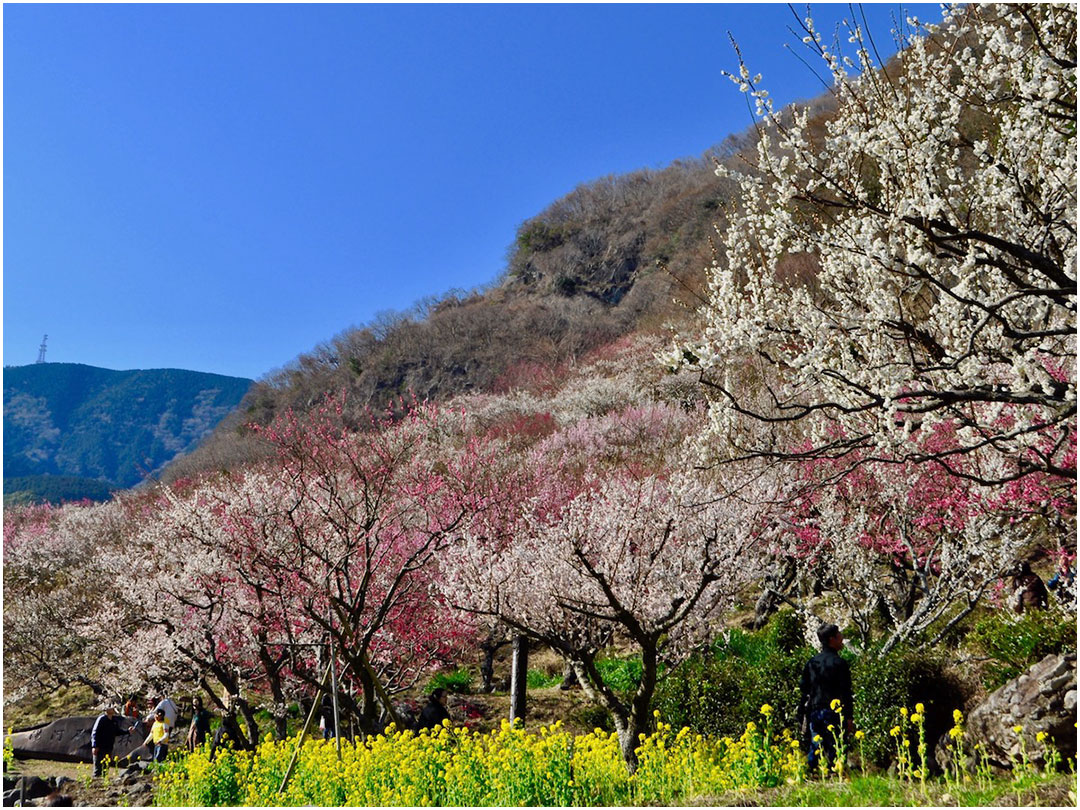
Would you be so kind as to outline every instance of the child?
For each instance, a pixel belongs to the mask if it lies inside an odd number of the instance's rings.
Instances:
[[[167,755],[171,729],[166,719],[164,710],[159,708],[154,712],[154,721],[150,732],[143,744],[148,746],[153,744],[153,762],[163,762]]]

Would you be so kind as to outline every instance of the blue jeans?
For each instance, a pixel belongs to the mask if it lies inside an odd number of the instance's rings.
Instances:
[[[827,762],[833,762],[836,752],[836,739],[843,731],[839,714],[829,709],[815,710],[809,714],[809,733],[810,737],[807,761],[812,770],[818,768],[818,759],[823,752]],[[833,725],[833,730],[829,730],[828,725]],[[814,740],[820,736],[820,742]]]

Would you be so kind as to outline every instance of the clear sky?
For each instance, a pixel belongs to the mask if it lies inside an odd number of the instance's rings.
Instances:
[[[4,364],[34,363],[43,334],[49,334],[47,360],[122,369],[175,367],[257,378],[382,310],[404,310],[421,297],[490,283],[501,273],[518,225],[584,181],[697,155],[752,122],[745,101],[720,70],[736,68],[729,30],[778,103],[813,97],[823,86],[784,44],[801,51],[785,5],[8,5],[3,6],[3,222]],[[863,6],[883,52],[892,53],[891,22],[913,12],[928,22],[941,19],[937,4]],[[830,32],[849,5],[813,5],[819,29]]]

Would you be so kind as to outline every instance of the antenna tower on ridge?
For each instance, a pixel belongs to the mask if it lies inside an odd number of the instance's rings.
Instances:
[[[37,362],[38,364],[45,363],[46,345],[48,336],[46,333],[43,338],[42,342],[39,348],[39,352]]]

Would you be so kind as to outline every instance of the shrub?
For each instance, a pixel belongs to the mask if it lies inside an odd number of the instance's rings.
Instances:
[[[953,724],[952,711],[963,708],[966,697],[962,685],[947,668],[946,659],[937,651],[895,650],[881,657],[871,650],[852,661],[855,726],[866,733],[865,755],[868,761],[878,765],[885,765],[891,757],[893,747],[888,730],[898,723],[897,707],[925,703],[924,726],[928,747],[932,751],[937,741]]]
[[[738,736],[749,722],[757,720],[760,708],[765,703],[773,707],[773,721],[777,727],[794,729],[799,696],[798,687],[803,665],[815,652],[804,645],[797,619],[790,610],[776,615],[767,626],[758,632],[731,631],[728,636],[690,658],[673,671],[662,681],[657,694],[657,706],[666,720],[677,727],[685,725],[695,732],[704,734]]]
[[[430,680],[425,690],[425,694],[430,694],[437,688],[443,688],[450,692],[462,694],[469,693],[472,687],[473,676],[466,668],[460,668],[452,671],[436,673]]]
[[[637,689],[640,684],[642,675],[642,663],[639,656],[625,658],[616,658],[600,659],[596,661],[597,668],[606,685],[617,692],[631,692]]]
[[[1076,651],[1076,614],[1065,615],[1056,611],[1031,611],[1018,615],[1002,610],[996,610],[977,621],[968,638],[969,644],[977,651],[990,659],[982,674],[983,685],[989,690],[996,689],[1048,655]]]
[[[538,689],[549,688],[562,682],[562,674],[551,674],[535,669],[531,669],[527,671],[526,684],[528,689]]]
[[[614,722],[610,712],[605,707],[594,704],[590,704],[572,712],[572,720],[581,727],[591,729],[598,728],[609,733],[615,730]]]

